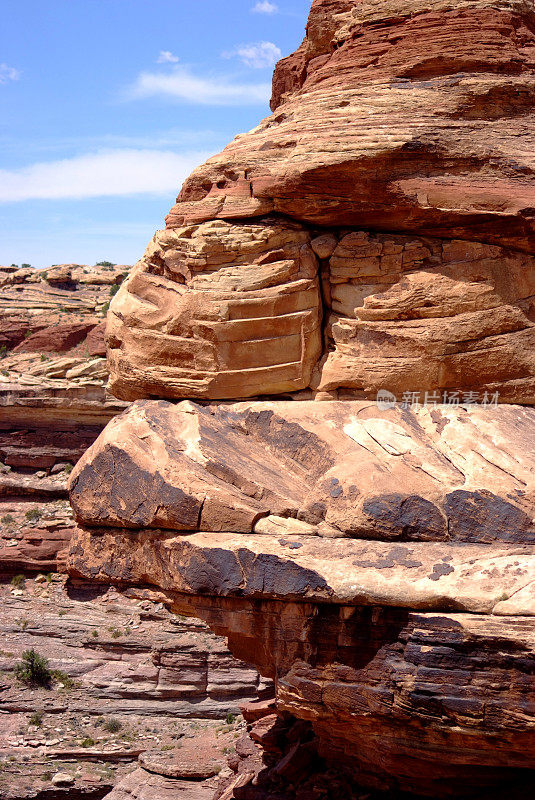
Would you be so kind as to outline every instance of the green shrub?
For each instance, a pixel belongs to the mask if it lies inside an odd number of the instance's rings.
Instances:
[[[71,473],[73,469],[73,465],[69,463],[68,462],[65,466],[64,471],[66,474],[70,474]]]
[[[5,525],[12,525],[15,521],[15,520],[12,515],[8,514],[3,516],[0,520],[1,523]]]
[[[3,345],[0,345],[0,358],[2,358],[6,357],[7,353],[7,347],[4,343]]]
[[[101,308],[101,312],[105,315],[108,311],[110,306],[110,302],[108,300],[106,303],[105,302]]]
[[[96,743],[94,739],[90,737],[86,737],[81,743],[82,748],[88,748],[93,747]]]
[[[25,576],[20,574],[14,576],[11,581],[11,585],[16,588],[23,588],[25,585]]]
[[[45,771],[41,776],[41,780],[44,782],[50,781],[52,778],[52,773],[49,771]]]
[[[114,262],[106,261],[100,261],[102,262],[97,262],[95,266],[111,267],[116,265],[115,264]]]
[[[226,724],[228,725],[233,725],[236,719],[236,715],[232,713],[229,712],[226,717]]]
[[[27,263],[22,263],[20,267],[24,269],[31,268],[31,264]]]
[[[30,686],[36,685],[45,687],[49,686],[52,676],[47,659],[40,655],[33,648],[23,652],[21,662],[15,666],[15,674],[18,680],[23,683]]]
[[[42,716],[43,715],[38,712],[33,712],[29,719],[29,724],[38,727],[40,727],[42,723]]]
[[[120,731],[122,727],[122,723],[117,719],[112,717],[105,722],[102,727],[107,731],[111,733],[116,733]]]
[[[110,288],[110,297],[112,297],[116,295],[119,290],[120,286],[117,284],[113,284]]]
[[[64,672],[60,670],[53,670],[51,673],[52,677],[59,682],[62,683],[65,689],[70,690],[74,688],[75,684],[74,680],[68,675]]]
[[[38,508],[32,508],[27,511],[25,515],[28,520],[31,521],[35,521],[40,519],[42,515],[42,511]]]

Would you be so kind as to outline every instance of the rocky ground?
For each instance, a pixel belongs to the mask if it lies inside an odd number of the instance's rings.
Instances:
[[[142,761],[158,774],[157,762],[179,757],[187,762],[174,777],[201,779],[221,772],[243,726],[237,705],[267,688],[256,672],[232,658],[223,642],[198,621],[173,616],[160,604],[119,595],[114,589],[69,584],[65,576],[51,573],[0,584],[0,716],[0,797],[7,798],[49,797],[54,787],[70,797],[102,797]],[[32,648],[47,659],[54,674],[48,687],[26,686],[14,674],[23,652]]]
[[[69,581],[61,569],[74,524],[66,487],[70,461],[47,470],[9,469],[0,474],[0,797],[5,800],[105,797],[115,786],[113,797],[175,797],[210,800],[219,781],[232,773],[225,764],[245,726],[239,712],[240,703],[271,692],[271,683],[231,656],[223,639],[212,634],[200,620],[172,615],[157,601],[121,595],[113,588]],[[14,674],[24,652],[32,649],[47,659],[54,675],[48,687],[26,686]]]

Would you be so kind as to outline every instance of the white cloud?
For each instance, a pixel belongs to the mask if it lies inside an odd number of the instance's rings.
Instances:
[[[160,53],[156,63],[176,63],[179,61],[179,57],[174,55],[171,51],[160,51]]]
[[[0,84],[4,84],[10,81],[17,81],[20,77],[20,71],[1,62],[0,67]]]
[[[266,41],[240,45],[230,51],[221,54],[225,58],[239,57],[246,66],[253,68],[262,68],[271,67],[281,58],[282,54],[280,48],[273,43]]]
[[[127,99],[135,99],[159,96],[172,98],[194,104],[224,106],[239,106],[263,104],[268,102],[271,92],[271,86],[267,83],[237,83],[226,77],[216,77],[206,78],[193,75],[185,68],[176,68],[169,74],[144,72],[139,75],[135,83],[127,92]]]
[[[96,197],[141,194],[176,194],[182,183],[196,165],[206,160],[210,154],[205,152],[191,152],[179,154],[163,150],[141,150],[132,148],[99,152],[51,162],[41,162],[13,170],[0,170],[0,203],[37,199],[78,199]]]
[[[278,12],[278,7],[276,4],[272,3],[267,0],[260,0],[256,4],[251,10],[253,13],[268,14],[274,14]]]

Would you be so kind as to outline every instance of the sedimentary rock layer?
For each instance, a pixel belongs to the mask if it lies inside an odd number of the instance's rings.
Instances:
[[[107,332],[112,393],[131,400],[142,393],[150,396],[231,397],[286,392],[302,389],[309,385],[313,366],[321,355],[320,307],[316,257],[310,245],[310,234],[299,225],[272,219],[240,225],[238,233],[233,225],[222,221],[213,221],[179,230],[170,229],[159,233],[134,271],[128,289],[116,303],[109,317]]]
[[[0,463],[14,470],[49,470],[57,464],[75,463],[113,415],[125,406],[106,392],[107,373],[104,342],[104,314],[112,292],[116,291],[128,267],[91,267],[76,265],[61,265],[48,270],[0,268]]]
[[[383,411],[377,404],[363,401],[314,402],[310,401],[248,402],[204,407],[192,402],[139,401],[114,418],[77,465],[70,478],[71,502],[77,517],[90,525],[196,531],[216,531],[264,534],[294,534],[399,541],[440,541],[450,543],[533,545],[535,541],[535,457],[529,444],[535,436],[535,413],[530,408],[439,405],[415,411],[397,406]]]
[[[227,635],[233,652],[276,680],[278,709],[312,723],[321,754],[339,763],[356,782],[438,796],[464,791],[464,797],[487,785],[520,780],[525,769],[535,769],[535,639],[535,558],[531,440],[532,410],[505,406],[494,408],[380,409],[366,402],[259,402],[201,407],[194,404],[140,401],[111,422],[71,475],[72,503],[79,522],[68,557],[71,574],[122,586],[157,587],[162,600],[176,611],[201,616],[217,633]]]
[[[260,680],[256,671],[233,658],[222,640],[212,634],[203,622],[170,614],[160,603],[119,594],[115,588],[75,583],[57,575],[42,576],[18,584],[18,589],[0,581],[0,668],[1,720],[0,730],[1,800],[34,800],[47,797],[100,799],[128,773],[132,772],[140,758],[140,783],[145,791],[153,772],[176,778],[169,786],[169,798],[174,797],[183,784],[177,778],[193,778],[195,787],[211,765],[211,775],[224,768],[226,754],[244,727],[235,719],[239,704],[269,689],[269,681]],[[61,670],[48,686],[26,686],[15,677],[22,653],[32,648],[48,659],[51,670]],[[64,776],[63,786],[57,789],[57,773]]]
[[[532,6],[519,0],[446,2],[314,0],[302,47],[277,65],[273,82],[272,115],[194,171],[186,181],[162,231],[158,231],[129,279],[112,304],[108,332],[112,391],[121,397],[186,397],[231,398],[312,390],[371,397],[381,388],[396,394],[454,391],[499,393],[501,402],[535,402],[533,347],[535,88],[535,17]]]

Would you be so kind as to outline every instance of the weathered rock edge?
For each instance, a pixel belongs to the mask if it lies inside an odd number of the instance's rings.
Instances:
[[[518,520],[533,519],[532,409],[502,406],[493,409],[449,407],[381,410],[365,402],[243,403],[202,407],[190,402],[141,401],[113,420],[78,464],[71,477],[72,498],[78,521],[69,556],[70,574],[153,592],[176,612],[200,616],[217,634],[227,635],[232,652],[275,680],[278,708],[312,724],[322,753],[361,784],[437,797],[455,794],[465,797],[524,777],[535,765],[535,550],[529,528]],[[421,510],[460,492],[463,501],[445,531]],[[391,481],[405,490],[408,506],[385,491]]]

